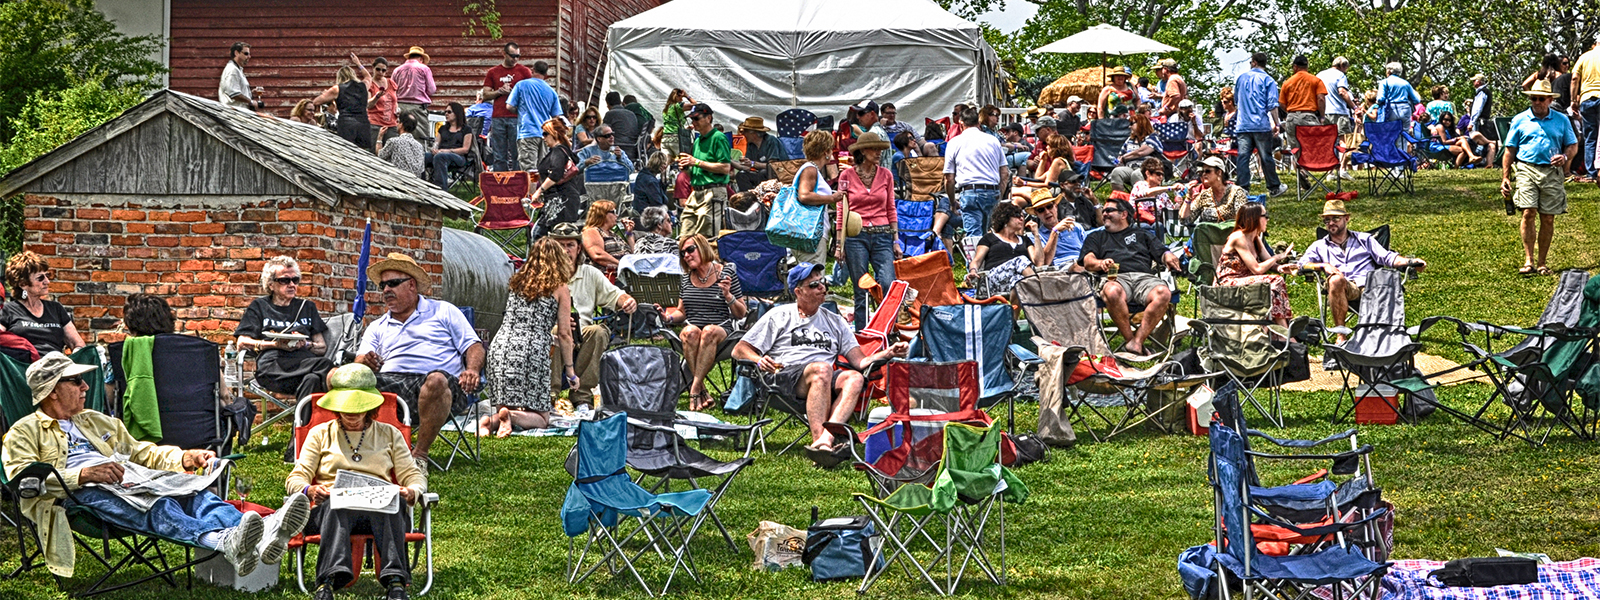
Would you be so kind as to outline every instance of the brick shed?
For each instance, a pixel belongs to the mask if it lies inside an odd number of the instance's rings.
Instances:
[[[48,257],[54,275],[53,297],[74,311],[77,327],[90,342],[121,340],[118,321],[125,296],[141,292],[163,295],[177,312],[179,330],[225,342],[248,303],[261,294],[258,275],[267,257],[285,253],[299,260],[305,279],[299,295],[314,300],[325,317],[351,310],[362,231],[368,218],[373,222],[373,255],[394,251],[410,252],[431,274],[443,275],[441,232],[444,218],[469,215],[471,206],[415,176],[404,173],[325,130],[226,108],[210,100],[164,89],[130,110],[0,179],[0,198],[24,197],[25,248]],[[368,298],[373,313],[382,311],[375,289]]]

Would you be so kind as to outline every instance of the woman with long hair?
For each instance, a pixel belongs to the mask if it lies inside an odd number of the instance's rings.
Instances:
[[[368,107],[368,118],[371,124],[372,138],[376,141],[386,140],[399,134],[397,116],[397,101],[398,85],[388,77],[391,67],[384,57],[376,57],[372,60],[368,89],[372,97]],[[352,52],[352,59],[356,58]]]
[[[1234,229],[1227,239],[1222,256],[1218,261],[1217,284],[1224,286],[1242,286],[1265,282],[1271,285],[1271,301],[1270,318],[1280,326],[1285,326],[1292,315],[1287,295],[1286,283],[1281,273],[1288,273],[1294,268],[1287,251],[1273,255],[1262,239],[1268,224],[1268,214],[1265,206],[1259,203],[1247,203],[1239,212]]]
[[[427,163],[432,165],[433,171],[434,183],[441,188],[447,189],[448,174],[451,168],[467,166],[468,155],[477,136],[467,127],[464,107],[456,102],[450,102],[445,113],[445,121],[438,131],[434,144],[426,159]]]
[[[503,324],[489,346],[489,377],[491,397],[496,407],[495,412],[483,418],[479,425],[479,436],[507,437],[515,429],[541,429],[549,426],[549,412],[553,409],[551,343],[558,343],[564,378],[572,384],[576,384],[571,299],[568,283],[574,271],[572,262],[556,240],[546,237],[535,242],[524,265],[511,279]]]
[[[332,103],[337,108],[336,133],[342,138],[368,151],[376,151],[367,109],[375,98],[363,79],[365,70],[358,70],[350,66],[342,66],[337,71],[335,84],[311,100],[313,109]]]
[[[536,204],[543,200],[545,205],[540,224],[540,235],[558,223],[574,223],[578,221],[579,200],[583,190],[581,180],[577,176],[580,172],[578,160],[569,137],[569,130],[561,118],[552,118],[543,124],[543,140],[547,148],[546,155],[538,162],[539,185],[530,199]],[[544,198],[546,190],[555,190],[551,197]]]
[[[0,332],[9,331],[30,341],[41,356],[53,351],[68,353],[85,346],[85,342],[75,327],[71,312],[57,301],[47,299],[52,278],[47,259],[31,251],[24,251],[10,257],[5,263],[4,274],[5,282],[12,290],[12,297],[0,307]]]
[[[1069,138],[1060,134],[1051,134],[1045,141],[1047,150],[1038,164],[1032,177],[1041,183],[1026,182],[1019,177],[1013,179],[1011,197],[1011,201],[1021,207],[1031,207],[1033,193],[1039,189],[1047,189],[1050,183],[1062,184],[1073,171],[1072,166],[1073,151]]]
[[[1131,166],[1140,164],[1147,158],[1154,157],[1159,159],[1163,157],[1160,139],[1155,133],[1155,129],[1147,111],[1141,106],[1141,110],[1135,111],[1130,118],[1131,122],[1131,135],[1124,144],[1119,159],[1120,164]]]
[[[574,143],[576,148],[582,148],[593,142],[592,132],[602,124],[601,116],[596,107],[591,105],[585,109],[578,119],[573,129],[574,133]]]
[[[705,378],[715,363],[720,345],[746,316],[747,308],[743,299],[743,290],[734,264],[718,262],[709,242],[703,235],[693,234],[679,239],[679,257],[682,270],[679,305],[666,310],[668,322],[685,324],[680,336],[686,361],[691,370],[690,410],[703,410],[712,405],[712,399],[705,389]]]
[[[608,200],[595,200],[590,206],[587,212],[585,225],[583,229],[581,242],[590,262],[603,271],[610,273],[614,273],[622,257],[631,252],[633,224],[632,219],[624,221],[624,233],[619,236],[614,231],[619,221],[615,202]]]
[[[318,117],[311,105],[311,99],[300,99],[291,110],[290,120],[294,122],[316,126],[322,126]]]
[[[683,89],[673,88],[669,94],[662,113],[663,117],[661,132],[661,148],[675,156],[680,153],[688,152],[688,139],[682,139],[681,133],[686,115],[686,106],[692,106],[695,102]]]

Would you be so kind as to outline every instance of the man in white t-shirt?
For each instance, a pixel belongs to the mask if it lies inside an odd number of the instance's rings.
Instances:
[[[860,370],[872,362],[906,355],[909,346],[901,341],[872,356],[864,355],[848,322],[841,315],[821,308],[827,292],[822,265],[801,263],[788,271],[787,282],[796,299],[795,303],[776,307],[761,317],[745,334],[733,350],[733,358],[757,363],[758,368],[774,379],[777,388],[784,391],[793,401],[803,402],[812,440],[807,449],[831,450],[835,441],[832,435],[823,429],[824,422],[845,423],[854,408],[866,382]],[[834,362],[841,355],[854,370],[834,370]]]
[[[965,236],[982,235],[987,229],[987,218],[999,200],[1003,182],[1010,182],[1010,175],[1004,161],[1004,152],[998,139],[978,127],[978,112],[970,107],[960,113],[964,131],[946,144],[944,170],[947,197],[957,198]]]
[[[1350,90],[1346,74],[1349,69],[1349,62],[1346,57],[1338,56],[1332,62],[1331,67],[1317,74],[1327,89],[1325,104],[1325,111],[1328,122],[1337,125],[1340,135],[1350,135],[1354,133],[1356,120],[1352,116],[1352,108],[1358,105]],[[1344,158],[1341,152],[1341,167],[1339,175],[1342,180],[1352,178],[1344,169]]]

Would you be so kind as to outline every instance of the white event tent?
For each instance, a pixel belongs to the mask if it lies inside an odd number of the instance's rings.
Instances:
[[[855,0],[673,0],[656,8],[610,25],[604,90],[636,95],[651,112],[659,112],[672,88],[681,88],[698,101],[709,104],[726,127],[750,116],[762,116],[770,126],[778,113],[796,107],[841,119],[846,106],[867,99],[896,104],[900,119],[920,127],[922,117],[946,117],[955,103],[993,103],[997,57],[977,26],[942,9],[931,0]]]

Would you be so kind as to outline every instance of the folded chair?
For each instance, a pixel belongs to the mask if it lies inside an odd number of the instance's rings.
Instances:
[[[617,284],[640,304],[658,304],[663,307],[676,306],[679,301],[682,271],[678,255],[663,253],[661,254],[628,254],[621,259],[617,272]]]
[[[1087,431],[1098,441],[1103,441],[1148,421],[1165,429],[1167,424],[1156,418],[1174,407],[1181,407],[1188,396],[1218,373],[1185,373],[1178,362],[1161,361],[1147,368],[1140,368],[1114,357],[1097,327],[1100,312],[1090,276],[1080,273],[1056,271],[1036,274],[1019,281],[1017,288],[1018,299],[1036,336],[1034,342],[1040,348],[1049,345],[1065,347],[1068,351],[1061,359],[1072,365],[1088,363],[1093,373],[1080,378],[1062,378],[1070,408],[1069,419],[1077,423],[1076,428]],[[1090,395],[1116,398],[1121,407],[1099,406],[1090,400]]]
[[[1282,368],[1289,363],[1288,343],[1306,324],[1305,317],[1297,317],[1287,331],[1275,327],[1270,318],[1270,285],[1264,282],[1245,286],[1196,286],[1201,318],[1190,323],[1200,341],[1196,349],[1202,365],[1206,370],[1223,372],[1244,393],[1250,404],[1275,426],[1283,427],[1279,383]],[[1264,401],[1256,396],[1266,386],[1270,396]]]
[[[437,493],[427,492],[418,499],[412,517],[412,531],[405,536],[412,549],[409,565],[414,572],[419,566],[424,567],[426,580],[416,595],[425,595],[431,588],[434,578],[432,523],[432,513],[441,498]],[[338,418],[336,414],[317,405],[323,394],[314,394],[298,401],[295,410],[293,446],[297,458],[312,428]],[[391,393],[382,393],[384,401],[378,410],[375,420],[396,427],[405,439],[410,439],[412,417],[408,405]],[[309,593],[306,584],[307,547],[321,544],[321,536],[300,534],[290,539],[288,546],[295,556],[295,575],[301,593]],[[353,585],[361,573],[365,555],[371,543],[371,535],[357,534],[350,537],[353,579],[349,585]],[[314,573],[316,564],[312,560],[311,565]],[[395,481],[392,472],[389,479]],[[414,510],[407,507],[401,510]]]
[[[532,242],[531,226],[535,221],[524,207],[524,200],[531,196],[530,190],[538,176],[524,171],[511,171],[501,172],[483,171],[478,179],[483,212],[473,231],[492,240],[508,254],[519,260],[526,260]]]
[[[665,595],[679,569],[698,581],[688,542],[704,521],[712,492],[702,489],[660,494],[652,494],[630,480],[626,473],[629,426],[626,415],[620,413],[598,420],[580,422],[574,454],[574,481],[568,488],[560,513],[563,531],[569,538],[567,569],[569,583],[575,584],[586,579],[602,567],[607,567],[616,575],[618,561],[631,574],[648,596],[654,597],[658,592],[650,588],[634,563],[651,550],[664,560],[670,560],[671,567],[658,593]],[[587,537],[580,551],[574,539],[586,533]],[[591,565],[583,567],[592,550],[595,556]],[[627,548],[631,543],[638,545],[636,549]]]
[[[1313,126],[1300,126],[1295,129],[1295,135],[1299,144],[1299,148],[1293,157],[1294,169],[1297,176],[1297,199],[1302,201],[1320,191],[1324,194],[1342,192],[1342,183],[1336,175],[1339,167],[1337,125],[1329,124]],[[1331,178],[1336,187],[1331,190],[1326,186]],[[1309,187],[1300,186],[1302,181],[1311,183]]]
[[[1406,121],[1363,122],[1363,129],[1367,140],[1365,152],[1352,152],[1350,156],[1352,164],[1367,165],[1372,168],[1367,169],[1369,193],[1380,197],[1391,190],[1411,194],[1414,190],[1412,175],[1417,167],[1416,159],[1401,146],[1402,140],[1411,138],[1405,130]]]
[[[1416,338],[1436,321],[1429,321],[1417,328],[1408,329],[1405,322],[1404,273],[1391,269],[1380,269],[1369,274],[1363,296],[1368,309],[1343,345],[1325,344],[1324,350],[1341,368],[1342,388],[1334,409],[1333,422],[1355,415],[1362,402],[1380,401],[1402,418],[1411,422],[1432,412],[1437,399],[1426,377],[1415,366],[1415,356],[1422,346]],[[1355,383],[1370,391],[1366,396],[1359,396]],[[1394,402],[1382,390],[1395,390]],[[1406,407],[1401,407],[1398,394],[1404,394]],[[1344,401],[1351,401],[1347,409]]]
[[[976,361],[981,372],[978,406],[983,409],[1005,403],[1007,432],[1014,426],[1016,375],[1027,365],[1036,365],[1042,362],[1037,355],[1012,341],[1015,325],[1013,308],[1008,304],[923,306],[921,314],[921,332],[911,345],[908,356],[939,362]]]
[[[999,429],[952,422],[945,425],[943,435],[943,455],[931,484],[911,482],[900,485],[884,498],[874,494],[854,494],[885,538],[885,543],[873,549],[868,571],[857,591],[863,593],[897,561],[904,560],[917,570],[939,595],[954,595],[969,566],[981,571],[995,584],[1005,586],[1004,503],[1025,501],[1029,494],[1028,486],[1000,463],[1003,432]],[[993,515],[999,528],[998,567],[991,558],[990,549],[984,541]],[[944,574],[942,585],[929,569],[938,570],[942,561]],[[930,525],[944,525],[942,541]],[[924,541],[931,549],[919,552]]]
[[[1094,188],[1097,192],[1108,183],[1107,175],[1119,165],[1123,146],[1131,135],[1131,121],[1125,118],[1101,118],[1090,123],[1090,139],[1093,150],[1093,157],[1090,165],[1091,175],[1098,175],[1099,179],[1094,184]]]
[[[723,261],[734,264],[742,287],[747,296],[772,299],[787,294],[783,276],[784,262],[788,255],[788,249],[769,242],[764,231],[743,231],[729,233],[719,236],[716,241],[717,251]]]

